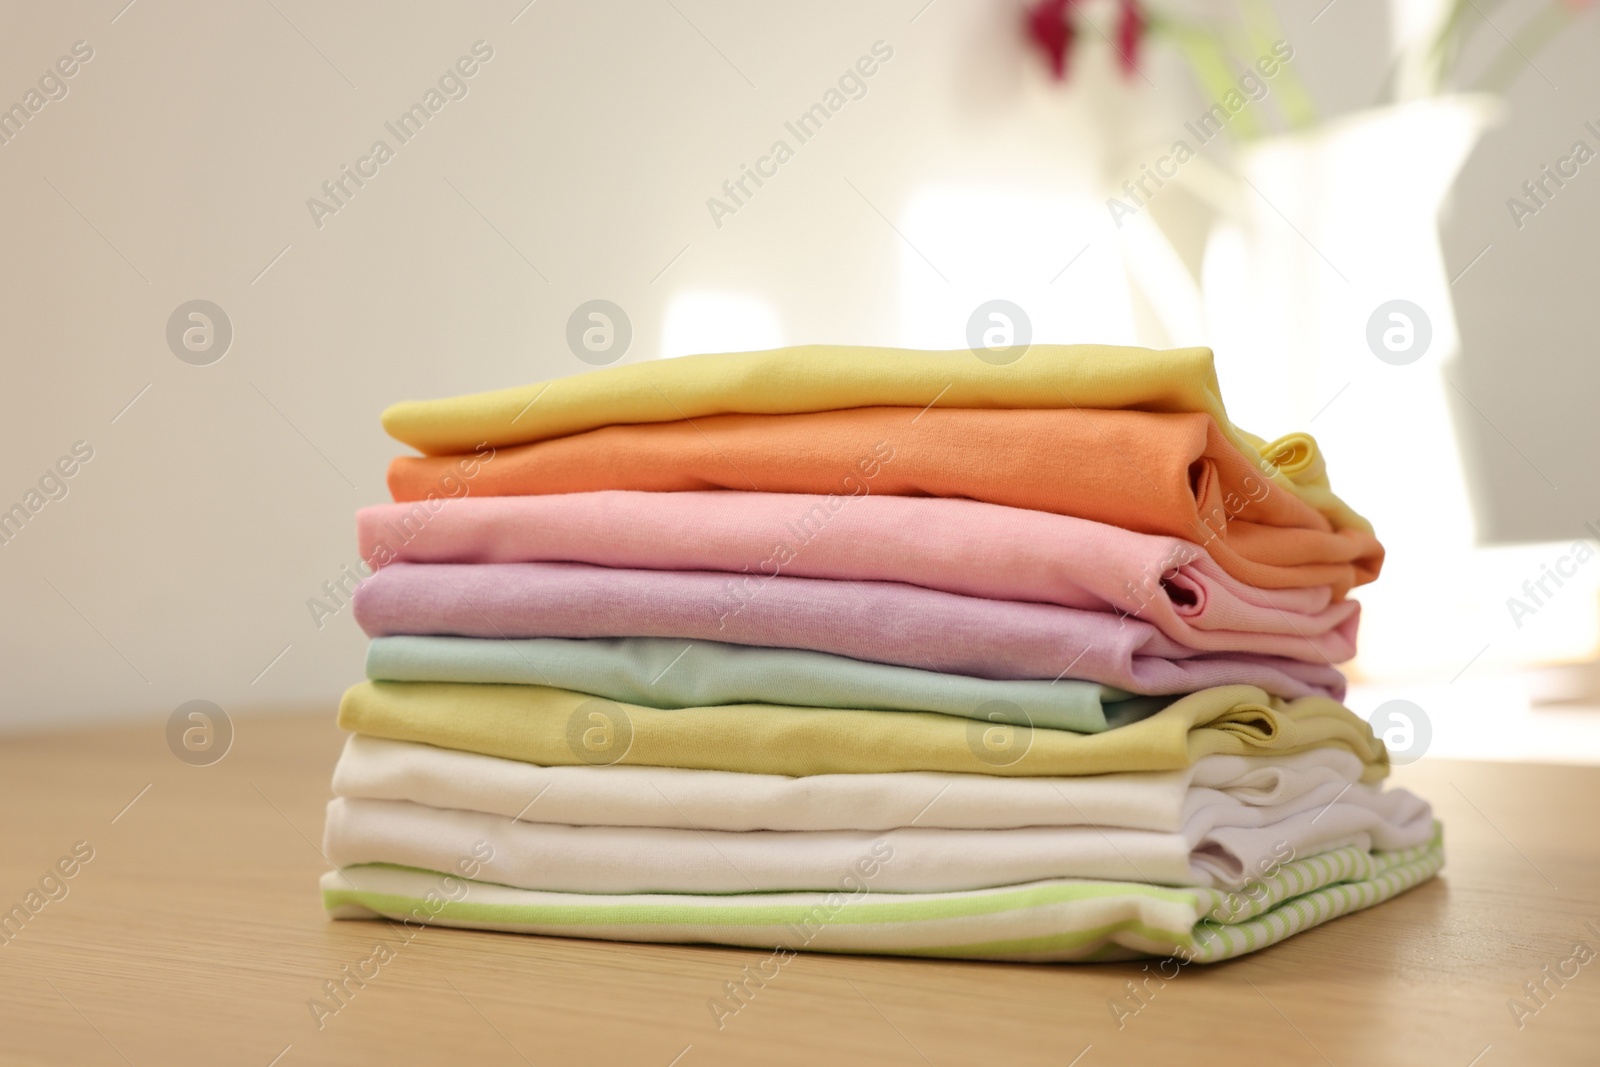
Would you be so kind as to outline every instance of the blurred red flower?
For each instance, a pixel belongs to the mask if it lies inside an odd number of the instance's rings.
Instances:
[[[1040,0],[1027,11],[1025,26],[1028,38],[1043,51],[1050,64],[1053,77],[1058,81],[1066,77],[1068,56],[1077,33],[1072,19],[1074,0]]]
[[[1055,80],[1064,80],[1068,72],[1070,53],[1077,35],[1076,14],[1076,0],[1039,0],[1026,10],[1025,26],[1027,37],[1045,56]],[[1139,0],[1119,0],[1116,48],[1119,53],[1119,64],[1125,76],[1136,73],[1140,49],[1149,27],[1149,20]]]
[[[1143,39],[1148,28],[1148,21],[1138,0],[1121,0],[1117,35],[1120,66],[1125,76],[1130,76],[1137,71],[1139,53]]]

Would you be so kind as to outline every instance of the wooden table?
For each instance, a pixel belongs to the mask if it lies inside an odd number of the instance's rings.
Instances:
[[[10,908],[82,840],[94,855],[0,952],[0,1063],[9,1064],[442,1064],[607,1064],[691,1067],[714,1063],[911,1065],[1184,1063],[1437,1064],[1446,1067],[1600,1063],[1600,965],[1588,964],[1538,1006],[1522,987],[1570,958],[1579,940],[1600,952],[1600,768],[1427,761],[1397,771],[1396,780],[1432,799],[1448,830],[1445,876],[1377,909],[1335,921],[1258,955],[1207,968],[1188,967],[1119,1028],[1109,1005],[1141,965],[1035,966],[800,956],[719,1031],[707,1002],[762,951],[630,945],[426,929],[319,1030],[307,1002],[346,965],[367,958],[384,926],[326,921],[317,894],[322,809],[341,737],[326,713],[241,720],[229,755],[210,767],[187,766],[169,752],[162,723],[7,739],[0,757],[6,847],[0,859],[0,907]],[[1512,997],[1537,1010],[1516,1023],[1507,1003]]]

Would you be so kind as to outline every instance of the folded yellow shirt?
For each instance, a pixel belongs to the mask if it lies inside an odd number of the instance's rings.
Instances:
[[[1178,769],[1210,754],[1257,755],[1292,753],[1327,744],[1353,752],[1365,762],[1364,781],[1377,781],[1388,773],[1387,751],[1364,721],[1333,699],[1311,697],[1285,702],[1251,686],[1218,687],[1187,695],[1148,718],[1095,735],[1006,725],[930,713],[821,709],[755,704],[663,710],[610,701],[566,690],[520,685],[365,682],[346,691],[338,720],[344,730],[547,765],[626,764],[786,775],[928,771],[1016,776],[1069,776]]]
[[[1332,492],[1313,439],[1296,433],[1269,444],[1231,424],[1224,408],[1210,348],[1162,350],[1100,345],[1033,345],[1018,362],[1003,366],[986,363],[965,349],[941,352],[854,346],[813,345],[746,353],[711,354],[620,365],[552,381],[439,400],[396,403],[382,414],[387,433],[428,455],[468,453],[485,444],[499,449],[582,432],[609,425],[667,422],[719,414],[793,414],[872,406],[967,408],[1092,408],[1207,413],[1241,452],[1262,458],[1274,483],[1301,496],[1340,527],[1372,528]]]

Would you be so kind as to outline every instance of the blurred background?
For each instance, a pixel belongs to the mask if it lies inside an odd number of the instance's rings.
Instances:
[[[1324,446],[1335,490],[1373,520],[1390,553],[1383,578],[1358,593],[1366,609],[1350,704],[1364,716],[1393,698],[1414,703],[1435,755],[1600,762],[1600,507],[1594,309],[1600,224],[1600,17],[1579,0],[1086,0],[1078,4],[945,0],[754,4],[720,0],[502,0],[431,6],[263,0],[224,4],[114,0],[7,8],[0,28],[0,187],[10,205],[0,259],[0,510],[0,730],[34,730],[167,714],[196,698],[237,714],[326,707],[360,674],[365,641],[333,590],[357,564],[352,511],[385,499],[384,466],[399,449],[377,422],[388,403],[499,387],[588,370],[566,339],[580,305],[609,300],[631,330],[623,361],[811,342],[962,348],[977,306],[1001,298],[1022,309],[1035,341],[1214,346],[1233,419],[1264,438],[1306,429]]]

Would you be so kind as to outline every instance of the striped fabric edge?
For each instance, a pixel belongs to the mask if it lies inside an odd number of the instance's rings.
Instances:
[[[1251,901],[1253,911],[1247,916],[1217,909],[1201,916],[1184,940],[1163,951],[1142,951],[1123,940],[1110,941],[1089,955],[1074,957],[1085,962],[1123,960],[1157,955],[1202,963],[1218,962],[1254,952],[1337,917],[1377,905],[1433,877],[1444,865],[1441,831],[1437,823],[1431,844],[1389,853],[1371,853],[1369,863],[1353,864],[1347,854],[1329,853],[1302,861],[1330,879],[1312,890],[1282,898],[1283,885],[1276,877],[1259,883],[1268,887],[1261,904]],[[934,949],[924,954],[946,957],[965,956],[1046,962],[1062,960],[1064,944],[1051,936],[1028,942],[962,946],[957,949]],[[1291,871],[1285,881],[1296,882],[1305,871]],[[1247,899],[1254,891],[1246,886]],[[1232,913],[1231,921],[1220,918]],[[1348,876],[1353,869],[1359,877]]]
[[[1370,879],[1332,885],[1292,899],[1255,918],[1233,925],[1198,923],[1192,935],[1197,943],[1195,962],[1216,962],[1252,952],[1338,917],[1382,903],[1434,877],[1444,865],[1443,849],[1441,844],[1411,862],[1396,866]]]
[[[1176,955],[1199,962],[1213,962],[1252,952],[1338,916],[1379,903],[1431,877],[1443,864],[1442,835],[1437,825],[1432,843],[1405,851],[1369,853],[1351,847],[1292,862],[1239,893],[1108,882],[1058,880],[986,890],[939,894],[766,893],[705,896],[654,894],[599,896],[524,890],[409,868],[367,864],[326,873],[322,882],[323,904],[334,919],[387,918],[410,932],[431,925],[622,941],[716,944],[755,948],[1038,962],[1090,961]]]

